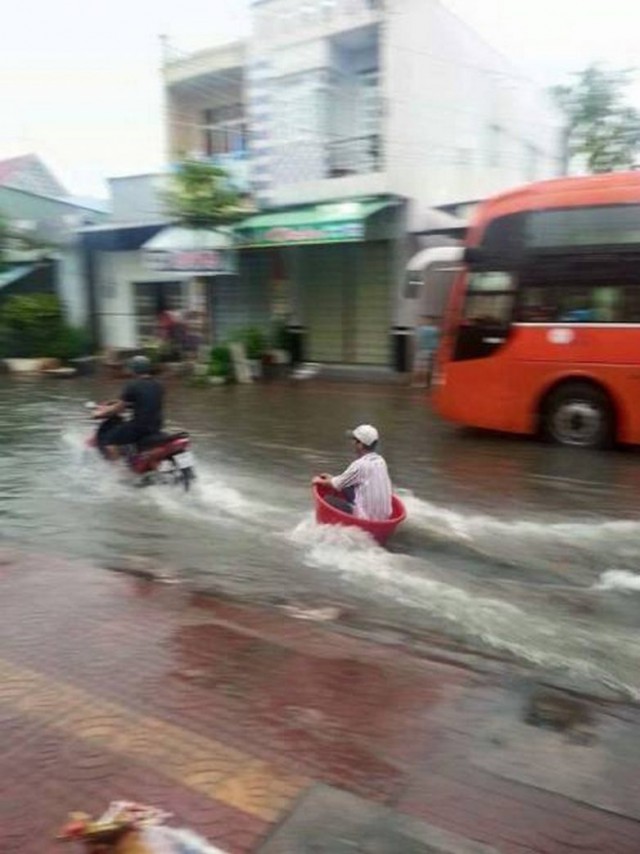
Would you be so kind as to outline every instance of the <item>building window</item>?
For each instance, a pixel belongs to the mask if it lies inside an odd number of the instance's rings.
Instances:
[[[223,154],[241,154],[247,150],[247,126],[242,114],[242,108],[239,104],[212,110],[204,111],[203,118],[204,150],[207,157],[212,157]]]

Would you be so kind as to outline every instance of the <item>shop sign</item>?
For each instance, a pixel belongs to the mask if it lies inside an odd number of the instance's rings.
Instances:
[[[268,229],[260,230],[246,236],[245,242],[251,244],[295,244],[340,242],[362,240],[365,234],[365,227],[363,222],[342,222],[340,223],[325,223],[312,226],[296,226],[292,227],[276,226]]]
[[[235,253],[231,251],[203,250],[146,250],[145,255],[145,264],[151,269],[156,271],[194,273],[201,274],[232,274],[236,272],[235,259]]]

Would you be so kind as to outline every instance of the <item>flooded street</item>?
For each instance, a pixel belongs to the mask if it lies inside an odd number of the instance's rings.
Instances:
[[[118,387],[89,381],[60,382],[4,379],[0,381],[2,456],[0,460],[0,529],[3,541],[39,552],[88,558],[98,567],[119,568],[129,560],[156,566],[200,588],[255,601],[311,607],[338,605],[396,633],[442,633],[477,650],[526,660],[565,679],[614,688],[632,697],[640,694],[640,526],[637,509],[640,492],[640,454],[632,451],[605,453],[573,452],[528,441],[457,430],[433,417],[420,394],[400,387],[310,383],[205,389],[169,386],[169,421],[192,433],[199,479],[191,495],[166,486],[136,490],[83,446],[92,428],[82,404],[88,400],[112,397]],[[358,531],[315,526],[308,481],[315,472],[343,470],[352,451],[343,431],[364,421],[378,425],[394,483],[407,505],[408,521],[384,550]]]

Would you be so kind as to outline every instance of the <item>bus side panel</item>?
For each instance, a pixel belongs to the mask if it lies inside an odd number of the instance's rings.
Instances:
[[[525,326],[515,326],[509,353],[514,363],[511,372],[514,384],[513,407],[515,428],[518,432],[529,433],[536,431],[541,402],[551,388],[562,382],[580,380],[592,381],[602,387],[611,397],[617,414],[618,438],[623,443],[640,443],[640,328],[605,326]]]
[[[615,406],[618,422],[618,438],[622,443],[640,444],[640,327],[613,327],[539,326],[515,325],[504,348],[488,358],[456,363],[443,358],[442,373],[447,382],[436,386],[433,397],[435,408],[441,416],[456,423],[482,428],[526,434],[533,434],[538,428],[541,403],[550,389],[561,382],[581,379],[597,383],[608,392]]]
[[[504,431],[520,431],[513,396],[513,384],[510,380],[510,369],[513,363],[500,354],[488,358],[460,362],[448,361],[444,364],[441,377],[442,381],[434,387],[433,400],[437,412],[444,418],[453,422],[474,427]]]

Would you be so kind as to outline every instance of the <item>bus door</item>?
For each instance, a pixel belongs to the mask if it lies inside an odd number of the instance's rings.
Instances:
[[[462,412],[473,412],[472,422],[477,426],[492,429],[505,429],[516,382],[508,355],[515,306],[516,275],[505,271],[470,271],[464,275],[465,286],[456,313],[454,328],[450,330],[450,355],[446,370],[446,377],[453,416],[458,403]]]

